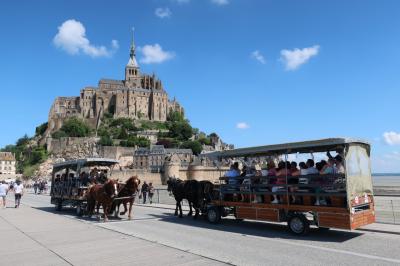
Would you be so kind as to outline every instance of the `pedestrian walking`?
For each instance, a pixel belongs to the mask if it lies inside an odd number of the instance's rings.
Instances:
[[[141,188],[141,193],[143,200],[143,204],[146,204],[147,195],[149,186],[148,185],[145,180]]]
[[[149,183],[148,191],[149,201],[151,205],[152,203],[152,199],[154,195],[155,189],[152,183],[152,182]]]
[[[23,196],[24,188],[24,187],[20,180],[17,180],[13,187],[14,192],[15,196],[15,208],[18,208],[20,204],[21,197]]]
[[[38,185],[38,181],[36,180],[33,185],[35,195],[36,193],[37,195]]]
[[[2,182],[1,180],[0,189],[0,196],[2,199],[3,208],[5,209],[6,207],[6,198],[9,188],[9,187],[4,180]]]
[[[44,181],[40,181],[39,184],[39,194],[42,194],[44,190],[45,186],[45,185]]]

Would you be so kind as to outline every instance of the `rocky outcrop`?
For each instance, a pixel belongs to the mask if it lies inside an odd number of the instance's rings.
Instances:
[[[47,148],[49,153],[55,158],[61,158],[67,160],[71,160],[80,158],[93,157],[100,157],[99,151],[101,146],[97,143],[99,138],[91,137],[85,138],[67,138],[53,139],[49,138],[47,142]]]

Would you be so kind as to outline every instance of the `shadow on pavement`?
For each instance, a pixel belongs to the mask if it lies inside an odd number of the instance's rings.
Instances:
[[[76,213],[76,209],[72,207],[65,207],[60,211],[56,211],[54,207],[31,207],[38,210],[47,212],[64,216],[64,217],[71,218],[78,220],[86,221],[91,222],[99,222],[103,223],[103,216],[100,221],[98,217],[95,213],[90,219],[89,217],[85,215],[81,216],[77,216]],[[112,223],[113,222],[129,221],[142,220],[153,220],[158,218],[134,218],[130,220],[125,216],[121,217],[115,217],[109,214],[108,218],[108,222]],[[99,213],[102,215],[102,212]]]
[[[270,238],[276,238],[296,240],[307,240],[321,242],[341,243],[363,235],[363,233],[347,231],[333,230],[335,229],[327,230],[323,230],[316,228],[311,228],[309,235],[301,236],[292,235],[288,230],[286,224],[279,224],[259,221],[226,219],[222,219],[220,224],[210,224],[203,216],[199,216],[197,220],[193,219],[192,217],[184,216],[183,218],[179,218],[170,213],[163,213],[163,215],[149,214],[152,216],[159,219],[160,221],[183,225],[186,226],[194,226],[200,228],[208,229],[240,234],[246,236],[252,236]]]
[[[240,234],[244,236],[251,236],[269,238],[275,238],[295,240],[305,240],[321,242],[341,243],[363,235],[363,233],[351,231],[345,231],[332,229],[330,230],[322,230],[311,227],[309,235],[301,236],[292,235],[288,230],[286,224],[269,223],[260,221],[244,220],[245,221],[227,218],[222,219],[220,224],[211,224],[206,220],[204,216],[199,216],[197,220],[187,216],[179,218],[168,212],[164,212],[161,214],[156,214],[148,213],[150,217],[136,218],[129,220],[125,217],[116,218],[112,216],[109,216],[109,223],[118,222],[131,222],[147,220],[157,220],[184,226],[192,226],[194,227]],[[66,217],[89,222],[103,222],[103,220],[99,221],[97,215],[93,215],[91,219],[87,216],[77,217],[75,213],[75,208],[63,208],[62,211],[57,211],[52,207],[34,207],[35,209],[61,215]]]

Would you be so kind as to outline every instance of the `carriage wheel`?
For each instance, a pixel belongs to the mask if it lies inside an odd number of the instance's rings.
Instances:
[[[76,208],[76,215],[79,217],[83,216],[84,209],[82,205],[82,203],[78,203],[77,207]]]
[[[62,209],[62,200],[59,199],[55,204],[55,210],[57,211],[61,211]]]
[[[221,213],[218,207],[213,206],[213,207],[208,208],[207,213],[207,220],[211,223],[215,224],[220,222],[221,220]]]
[[[307,219],[303,214],[295,214],[289,218],[288,223],[288,227],[291,232],[296,235],[306,235],[309,231],[310,227],[310,223]]]

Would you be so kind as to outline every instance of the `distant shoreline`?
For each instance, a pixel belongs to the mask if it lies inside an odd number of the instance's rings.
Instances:
[[[373,173],[372,176],[396,176],[400,177],[400,173]]]

